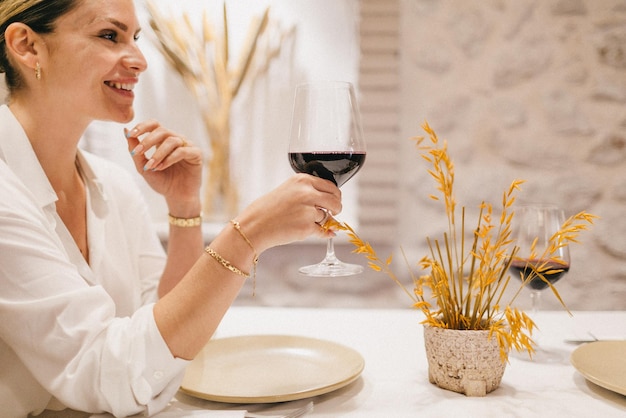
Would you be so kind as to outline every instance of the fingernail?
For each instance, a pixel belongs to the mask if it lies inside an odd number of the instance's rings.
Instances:
[[[152,169],[155,162],[154,159],[150,159],[145,165],[143,169],[145,171]]]
[[[135,136],[136,132],[137,132],[136,128],[133,128],[133,129],[129,131],[128,129],[124,128],[124,132],[127,139],[131,137]]]
[[[142,144],[138,144],[131,152],[131,156],[133,156],[142,152],[144,147],[143,146]]]

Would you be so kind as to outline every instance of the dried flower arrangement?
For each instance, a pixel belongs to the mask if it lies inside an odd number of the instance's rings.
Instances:
[[[271,61],[280,55],[281,45],[294,34],[295,28],[283,28],[276,22],[269,21],[269,7],[265,9],[261,16],[253,18],[249,25],[247,35],[236,64],[231,65],[229,38],[229,22],[225,1],[223,7],[223,33],[218,35],[205,10],[202,17],[202,27],[200,33],[195,29],[188,14],[183,13],[181,18],[169,18],[159,11],[152,0],[148,0],[147,5],[150,18],[150,24],[158,40],[159,48],[172,67],[181,77],[199,103],[202,111],[203,122],[208,134],[208,143],[211,153],[206,174],[203,210],[209,217],[220,209],[226,217],[234,216],[238,209],[238,191],[230,170],[230,125],[232,104],[245,80],[251,83],[261,74],[267,70]]]
[[[385,273],[400,286],[412,301],[414,307],[421,310],[425,316],[424,323],[434,327],[461,330],[489,330],[499,343],[501,359],[506,362],[510,350],[525,351],[532,357],[534,342],[531,337],[535,324],[525,312],[513,306],[513,302],[525,285],[534,279],[539,278],[546,283],[563,306],[567,309],[557,290],[544,276],[556,271],[546,263],[535,267],[530,275],[522,279],[519,289],[508,302],[502,300],[510,281],[509,266],[516,256],[518,249],[511,235],[511,226],[514,214],[515,192],[524,181],[513,181],[510,187],[504,192],[499,222],[495,223],[492,204],[483,202],[479,208],[480,212],[471,242],[465,242],[465,207],[461,209],[460,226],[457,221],[457,203],[453,192],[454,166],[448,154],[446,142],[439,148],[439,138],[426,122],[422,127],[428,135],[431,144],[424,145],[425,137],[413,138],[422,156],[432,167],[427,171],[435,180],[444,203],[449,228],[443,235],[443,241],[427,239],[430,251],[418,264],[429,273],[417,277],[409,267],[414,286],[412,292],[407,289],[391,268],[392,256],[384,260],[380,259],[370,244],[362,240],[350,226],[333,218],[325,224],[326,228],[347,231],[350,241],[356,248],[354,252],[364,254],[371,269]],[[576,241],[579,233],[593,223],[595,216],[583,211],[569,218],[550,239],[551,246],[535,258],[559,263],[558,249]],[[431,195],[432,199],[440,201],[439,196]],[[429,289],[430,297],[425,296],[425,289]]]

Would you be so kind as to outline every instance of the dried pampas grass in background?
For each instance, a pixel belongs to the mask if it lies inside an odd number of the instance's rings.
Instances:
[[[269,7],[259,16],[255,16],[248,25],[247,34],[236,61],[231,60],[229,40],[229,21],[225,2],[223,6],[223,31],[219,34],[205,10],[202,15],[201,28],[196,29],[187,13],[183,13],[180,17],[169,17],[162,13],[151,0],[147,0],[151,26],[158,40],[158,47],[174,70],[180,75],[198,102],[202,113],[203,123],[207,131],[210,153],[204,185],[203,211],[207,217],[220,219],[233,217],[238,210],[238,190],[230,169],[230,128],[232,104],[244,83],[253,83],[257,77],[268,69],[271,61],[280,55],[281,45],[295,33],[295,28],[283,28],[269,18]]]

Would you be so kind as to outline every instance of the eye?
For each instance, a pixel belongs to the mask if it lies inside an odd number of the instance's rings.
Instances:
[[[113,42],[116,42],[118,37],[116,32],[114,31],[107,31],[100,34],[101,39],[102,38]]]

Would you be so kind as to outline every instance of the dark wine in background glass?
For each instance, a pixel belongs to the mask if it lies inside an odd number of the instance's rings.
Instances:
[[[551,239],[561,228],[565,220],[564,210],[554,206],[539,204],[521,206],[515,213],[514,222],[513,237],[519,250],[509,267],[513,276],[523,281],[531,291],[533,321],[539,310],[541,295],[544,290],[562,278],[570,270],[570,255],[568,246],[562,246],[553,254],[548,254],[547,250],[551,244]],[[558,353],[542,347],[537,342],[533,356],[533,361],[540,362],[556,362],[562,360],[562,356]]]
[[[297,86],[295,94],[288,155],[289,162],[295,172],[305,173],[329,180],[340,187],[356,174],[363,165],[366,157],[366,149],[363,137],[359,110],[353,86],[349,83],[329,81],[301,84]],[[336,258],[332,237],[327,242],[326,256],[320,263],[300,268],[300,273],[311,276],[329,277],[354,275],[363,272],[363,266],[345,263]]]
[[[546,289],[549,285],[539,277],[535,266],[542,266],[543,276],[550,284],[556,283],[563,275],[569,271],[569,263],[560,263],[554,260],[540,260],[514,259],[510,265],[510,269],[514,276],[518,278],[522,277],[524,281],[527,281],[526,286],[538,291]]]

